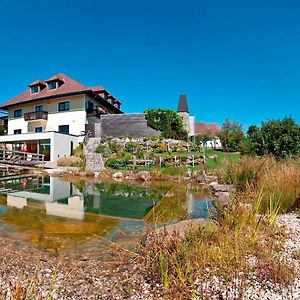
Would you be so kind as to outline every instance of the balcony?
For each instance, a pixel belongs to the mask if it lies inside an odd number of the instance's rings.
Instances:
[[[24,116],[24,120],[27,121],[43,120],[47,120],[48,118],[48,112],[44,111],[39,111],[41,112],[33,112],[25,113]]]
[[[99,110],[95,109],[86,109],[86,116],[89,117],[95,117],[100,118],[100,114]]]

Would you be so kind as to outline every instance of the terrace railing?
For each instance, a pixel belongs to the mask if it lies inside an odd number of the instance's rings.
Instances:
[[[10,151],[11,150],[5,150],[1,149],[0,152],[0,163],[12,164],[21,165],[33,166],[38,165],[44,165],[45,161],[45,156],[44,154],[40,154],[27,152],[18,151],[14,150]]]
[[[47,120],[48,118],[48,112],[44,111],[39,111],[41,112],[33,112],[25,113],[24,116],[24,120],[26,121],[41,120],[41,119],[43,120]]]

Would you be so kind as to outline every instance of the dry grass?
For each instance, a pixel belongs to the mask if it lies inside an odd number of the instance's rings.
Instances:
[[[64,156],[66,157],[61,157],[57,160],[57,164],[58,166],[71,167],[82,167],[83,165],[83,161],[80,157],[72,156]]]
[[[263,212],[267,210],[270,205],[277,205],[280,207],[280,211],[287,211],[296,209],[299,204],[300,198],[300,160],[295,160],[277,161],[271,157],[258,158],[250,157],[246,157],[239,163],[229,163],[225,165],[223,169],[218,171],[218,176],[222,182],[233,184],[236,186],[238,192],[242,193],[243,197],[242,201],[251,202],[255,201],[259,198],[262,203],[261,207]]]
[[[236,191],[229,206],[218,211],[214,221],[208,221],[196,230],[190,230],[183,239],[178,236],[159,236],[154,234],[146,246],[140,250],[145,260],[146,272],[155,282],[160,282],[165,288],[168,297],[179,299],[189,299],[196,297],[203,299],[211,299],[215,297],[225,299],[232,299],[227,292],[234,290],[236,299],[240,299],[247,288],[254,281],[259,282],[262,287],[271,283],[276,284],[280,288],[291,284],[295,275],[294,267],[284,260],[279,259],[285,237],[283,230],[275,226],[276,217],[280,212],[293,209],[300,195],[300,169],[299,161],[283,161],[279,162],[270,157],[261,158],[246,157],[238,163],[228,163],[217,173],[222,182],[235,185]]]
[[[145,260],[146,272],[154,282],[160,282],[166,290],[168,295],[174,299],[190,299],[195,296],[205,299],[211,299],[233,288],[240,298],[250,282],[255,278],[262,284],[269,282],[285,286],[291,283],[294,275],[293,268],[285,262],[278,259],[278,254],[282,249],[282,244],[284,240],[284,234],[274,226],[273,218],[277,211],[272,211],[263,218],[258,214],[260,202],[250,208],[239,203],[235,203],[221,213],[216,221],[208,221],[202,226],[187,233],[183,239],[178,236],[157,235],[153,233],[146,246],[140,250]]]

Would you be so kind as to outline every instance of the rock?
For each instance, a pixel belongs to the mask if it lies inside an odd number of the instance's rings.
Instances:
[[[113,174],[112,177],[115,178],[123,178],[123,173],[121,172],[117,172]]]
[[[157,232],[158,234],[163,233],[167,233],[167,235],[177,234],[179,237],[183,237],[187,231],[191,229],[195,229],[199,226],[204,224],[207,221],[204,219],[195,219],[193,220],[186,220],[173,224],[168,225],[161,228],[157,230]]]
[[[95,172],[94,175],[95,177],[99,177],[100,173],[101,172]]]
[[[65,173],[65,170],[61,169],[45,169],[45,173],[46,172],[51,176],[59,176]]]
[[[209,184],[210,183],[215,182],[219,181],[218,180],[217,176],[204,176],[204,178],[205,182]]]
[[[217,193],[216,194],[216,195],[218,199],[219,204],[223,207],[227,207],[229,205],[230,201],[230,196],[229,192],[219,192]]]
[[[232,185],[218,184],[217,182],[213,182],[209,184],[209,185],[215,193],[220,192],[231,192],[233,190],[233,186]]]
[[[146,181],[150,180],[151,177],[150,172],[146,171],[140,171],[142,172],[134,173],[129,174],[126,178],[129,180],[135,180]]]

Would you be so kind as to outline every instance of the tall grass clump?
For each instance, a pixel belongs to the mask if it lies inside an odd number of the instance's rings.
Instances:
[[[270,210],[270,214],[263,217],[259,214],[261,203],[260,201],[253,203],[252,209],[236,201],[217,216],[215,221],[207,221],[197,228],[191,228],[182,238],[175,233],[169,237],[166,232],[158,234],[154,233],[149,237],[148,242],[141,250],[148,276],[155,282],[159,282],[165,289],[168,295],[174,299],[190,299],[194,297],[199,299],[241,299],[246,290],[252,282],[258,280],[262,283],[269,282],[276,284],[281,287],[289,285],[292,281],[294,274],[293,268],[287,263],[278,259],[278,252],[281,251],[284,238],[280,230],[275,226],[273,219],[276,215],[276,209]],[[268,266],[267,273],[263,266]]]
[[[300,160],[284,160],[278,161],[271,157],[255,158],[257,157],[245,157],[238,163],[229,163],[225,164],[223,169],[218,171],[217,175],[222,182],[229,184],[233,184],[236,188],[237,192],[242,192],[244,201],[249,202],[253,202],[259,197],[261,197],[262,205],[261,204],[262,212],[266,212],[271,202],[277,202],[281,212],[288,211],[295,208],[296,203],[299,202],[300,192]]]

